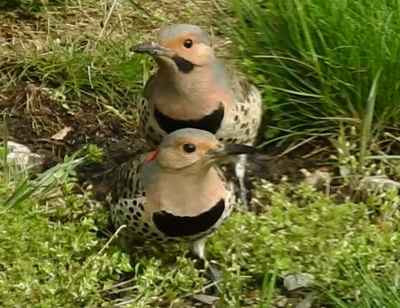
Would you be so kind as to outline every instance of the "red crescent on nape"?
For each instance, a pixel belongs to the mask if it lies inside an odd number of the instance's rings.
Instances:
[[[150,162],[155,160],[157,157],[160,151],[160,150],[158,147],[146,160],[146,162]]]

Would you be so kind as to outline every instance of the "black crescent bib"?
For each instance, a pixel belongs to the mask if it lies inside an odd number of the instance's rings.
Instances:
[[[199,119],[193,120],[177,120],[170,117],[162,113],[154,106],[154,116],[159,126],[163,130],[168,134],[176,130],[186,128],[192,128],[204,130],[214,134],[220,129],[221,125],[224,115],[224,107],[222,103],[220,103],[219,108],[214,110],[213,112]]]
[[[153,221],[157,228],[167,236],[172,237],[182,237],[195,235],[206,231],[212,227],[221,217],[225,209],[225,202],[222,198],[218,203],[209,210],[197,216],[192,217],[188,216],[176,216],[172,214],[165,211],[158,212],[153,214]]]

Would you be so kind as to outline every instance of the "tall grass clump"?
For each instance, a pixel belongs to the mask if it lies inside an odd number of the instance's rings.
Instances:
[[[327,296],[333,308],[351,308],[355,307],[360,308],[378,308],[383,307],[392,308],[396,308],[400,306],[399,286],[400,270],[398,266],[394,266],[393,271],[390,276],[386,275],[382,277],[376,278],[369,272],[364,269],[359,270],[359,274],[364,282],[364,286],[362,292],[357,296],[357,300],[353,301],[345,301],[328,292]]]
[[[338,122],[343,122],[362,127],[368,127],[363,121],[371,121],[372,125],[369,134],[378,132],[386,126],[399,125],[400,47],[400,6],[397,1],[358,1],[336,0],[331,1],[315,0],[273,0],[269,1],[249,0],[229,0],[228,11],[219,10],[220,14],[230,18],[220,18],[216,21],[224,33],[232,39],[236,53],[245,69],[263,90],[267,108],[272,111],[273,117],[270,121],[270,135],[291,135],[301,133],[320,133],[338,128]],[[376,97],[372,120],[370,120],[371,108],[370,92],[375,87]],[[238,22],[232,24],[232,16]]]

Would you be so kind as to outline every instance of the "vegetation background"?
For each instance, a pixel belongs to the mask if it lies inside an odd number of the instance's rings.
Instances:
[[[225,0],[184,2],[172,0],[137,2],[125,0],[1,0],[0,5],[0,129],[2,142],[0,152],[0,304],[4,307],[237,307],[361,307],[400,307],[399,231],[400,143],[399,125],[400,47],[400,6],[397,1],[295,0]],[[239,66],[263,92],[266,123],[258,141],[266,154],[251,163],[254,213],[237,212],[209,241],[208,253],[223,273],[222,292],[216,297],[205,297],[211,286],[193,261],[185,257],[185,246],[139,247],[136,255],[130,257],[120,249],[108,225],[108,210],[103,201],[110,168],[121,161],[123,155],[140,147],[135,143],[136,109],[134,102],[155,65],[145,56],[131,56],[129,47],[152,36],[161,25],[176,22],[199,24],[216,38],[216,52]],[[45,162],[36,167],[23,167],[11,158],[8,145],[12,142],[22,143]],[[303,273],[312,278],[301,288],[289,291],[286,284],[290,276]]]

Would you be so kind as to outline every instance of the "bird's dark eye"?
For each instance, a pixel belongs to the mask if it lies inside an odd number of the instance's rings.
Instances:
[[[183,150],[187,153],[192,153],[196,150],[196,146],[195,145],[190,143],[187,143],[183,145]]]
[[[184,41],[184,44],[183,44],[185,48],[191,48],[193,44],[193,41],[190,39],[186,39],[188,40]]]

